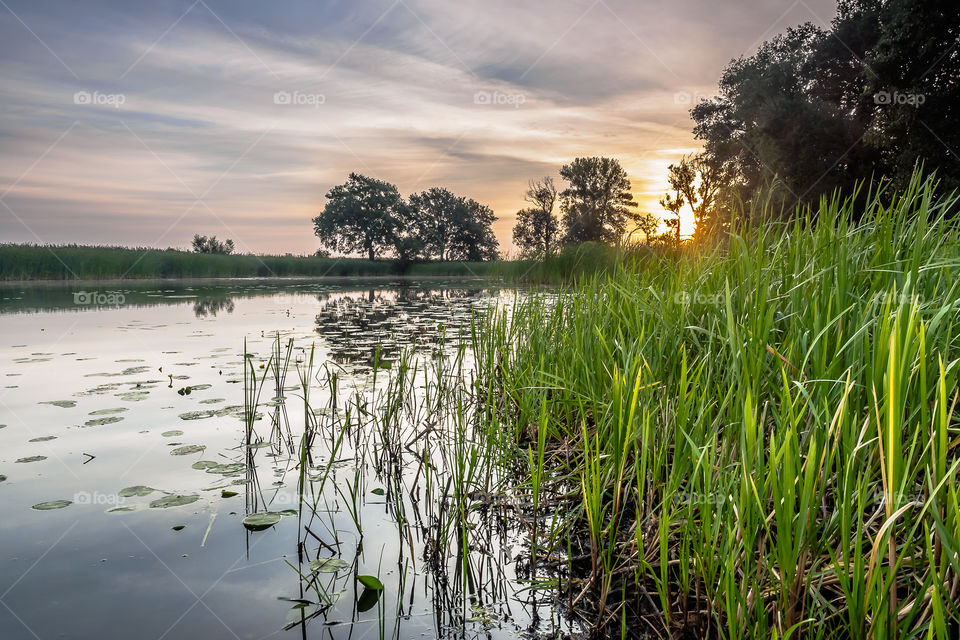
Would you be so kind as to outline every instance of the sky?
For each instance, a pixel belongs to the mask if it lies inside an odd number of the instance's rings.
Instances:
[[[671,0],[660,2],[617,0],[481,0],[356,0],[260,2],[248,0],[187,0],[143,2],[124,0],[0,0],[0,242],[65,243],[187,248],[194,233],[234,239],[239,252],[308,254],[320,247],[310,221],[324,206],[326,192],[354,171],[393,182],[404,196],[438,185],[493,207],[498,219],[494,226],[503,251],[512,251],[511,230],[529,180],[551,175],[559,182],[559,167],[579,156],[612,156],[627,170],[640,211],[664,214],[657,202],[666,185],[667,165],[698,149],[688,112],[692,102],[713,95],[724,65],[787,28],[808,21],[825,27],[836,13],[834,0]],[[684,233],[693,225],[686,214]]]

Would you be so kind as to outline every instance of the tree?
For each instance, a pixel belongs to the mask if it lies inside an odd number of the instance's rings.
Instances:
[[[645,244],[650,245],[661,223],[661,219],[652,213],[647,212],[639,215],[637,219],[637,229],[643,232]]]
[[[725,177],[736,197],[747,201],[763,189],[774,204],[778,203],[789,212],[795,204],[815,203],[822,194],[838,190],[849,191],[857,181],[872,177],[890,177],[898,187],[904,186],[919,161],[929,170],[936,170],[944,193],[960,186],[960,168],[952,151],[960,148],[960,128],[956,127],[960,102],[960,50],[955,46],[960,32],[955,5],[941,0],[840,0],[837,15],[827,30],[808,23],[791,29],[760,46],[756,54],[734,60],[724,69],[715,99],[702,101],[692,109],[696,137],[704,141],[704,150],[713,165],[730,171]]]
[[[547,176],[538,181],[531,181],[524,199],[535,206],[517,211],[517,222],[513,230],[513,241],[525,255],[538,256],[547,256],[553,251],[559,224],[553,213],[557,197],[557,190],[551,177]]]
[[[678,183],[673,181],[674,176],[668,174],[668,181],[671,187],[676,193],[672,197],[668,191],[659,201],[663,208],[673,214],[672,218],[663,219],[674,239],[674,242],[678,247],[680,243],[680,211],[684,204],[684,199]]]
[[[435,187],[409,197],[408,228],[411,235],[417,238],[425,256],[442,261],[461,260],[484,260],[496,258],[498,243],[492,229],[492,224],[496,219],[491,209],[473,200],[457,196],[445,188]]]
[[[196,233],[192,241],[192,250],[197,253],[229,255],[234,251],[235,247],[232,239],[228,239],[223,242],[217,240],[216,236],[207,237]]]
[[[345,183],[333,187],[326,195],[328,200],[322,213],[313,219],[314,231],[323,245],[334,251],[345,253],[361,252],[366,254],[369,260],[375,260],[378,253],[393,247],[401,225],[405,205],[396,187],[392,184],[352,172]]]
[[[625,234],[628,220],[636,219],[637,215],[628,208],[636,205],[630,190],[631,184],[625,171],[616,159],[600,157],[582,157],[561,168],[560,175],[569,185],[560,195],[565,230],[564,242],[617,242]]]
[[[668,183],[685,201],[690,208],[694,218],[696,238],[708,235],[715,229],[723,226],[724,213],[718,210],[719,196],[727,178],[722,165],[705,153],[686,155],[677,163],[668,165]],[[679,209],[672,213],[679,214]]]

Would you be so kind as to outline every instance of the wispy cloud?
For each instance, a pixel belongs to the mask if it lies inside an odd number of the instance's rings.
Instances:
[[[440,1],[290,2],[279,8],[256,3],[216,1],[133,4],[111,0],[80,3],[19,0],[0,8],[0,178],[4,191],[36,163],[3,200],[24,222],[0,213],[0,236],[4,241],[97,242],[142,245],[153,243],[177,218],[182,217],[158,244],[185,246],[194,232],[237,235],[238,244],[259,251],[313,251],[309,220],[323,205],[323,193],[354,169],[394,181],[404,193],[440,184],[490,204],[501,218],[496,229],[505,246],[528,179],[554,173],[575,155],[612,155],[624,162],[642,205],[654,209],[668,163],[696,147],[682,94],[709,94],[724,64],[762,37],[814,16],[803,6],[784,1],[719,5],[703,0],[647,6],[622,0],[597,3],[583,0],[521,6],[508,0],[454,4]],[[820,16],[833,15],[833,2],[806,3]],[[73,125],[68,135],[37,162],[56,137]],[[184,211],[212,184],[200,207]]]

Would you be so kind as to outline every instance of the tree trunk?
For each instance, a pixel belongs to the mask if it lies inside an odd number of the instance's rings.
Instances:
[[[368,246],[368,258],[371,262],[375,260],[374,250],[372,246]]]

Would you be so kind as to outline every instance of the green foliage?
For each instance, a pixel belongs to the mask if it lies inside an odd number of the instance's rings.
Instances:
[[[230,255],[234,250],[234,243],[232,239],[228,239],[223,242],[217,240],[216,236],[207,237],[199,234],[195,234],[192,241],[192,245],[193,251],[197,253]]]
[[[70,245],[63,246],[2,244],[0,248],[0,280],[69,280],[77,278],[95,280],[130,278],[220,278],[243,277],[329,276],[389,275],[397,272],[397,267],[389,263],[347,258],[202,254],[171,249],[132,248]]]
[[[568,187],[560,193],[564,227],[564,241],[568,243],[595,242],[618,243],[627,231],[627,222],[637,216],[628,208],[635,206],[631,191],[631,182],[617,159],[601,157],[580,157],[560,169],[560,176],[568,182]]]
[[[960,235],[952,218],[960,209],[957,199],[934,200],[932,183],[914,178],[905,193],[865,193],[861,200],[826,199],[816,211],[782,227],[755,228],[705,252],[685,251],[670,259],[655,251],[622,253],[620,262],[553,295],[518,302],[512,312],[493,317],[473,334],[483,386],[494,396],[498,423],[490,438],[513,437],[516,457],[530,464],[531,486],[538,496],[554,488],[567,499],[538,544],[544,558],[564,551],[590,560],[587,569],[574,571],[573,596],[590,591],[598,619],[620,632],[622,620],[646,620],[660,635],[677,637],[954,638],[960,621],[955,589],[960,580],[960,418],[955,409],[960,358]]]
[[[918,161],[928,171],[937,170],[945,193],[960,186],[960,173],[952,150],[960,146],[955,110],[960,98],[960,58],[954,54],[958,32],[955,7],[950,2],[899,0],[879,2],[841,1],[838,13],[828,30],[806,23],[762,44],[755,54],[732,61],[723,72],[717,98],[700,102],[690,112],[696,123],[694,131],[712,162],[731,173],[731,183],[746,201],[764,189],[775,189],[775,201],[789,213],[795,203],[815,203],[821,194],[851,189],[856,182],[870,175],[890,177],[898,188],[905,188]]]
[[[409,209],[406,225],[409,233],[420,241],[425,258],[441,261],[480,261],[497,259],[498,242],[492,230],[492,224],[496,219],[491,209],[471,199],[457,196],[445,188],[435,187],[409,197]]]
[[[323,245],[332,250],[344,253],[362,252],[373,262],[381,251],[393,248],[399,234],[405,205],[395,185],[352,172],[344,184],[335,186],[326,194],[327,202],[322,213],[313,219],[314,231]]]

